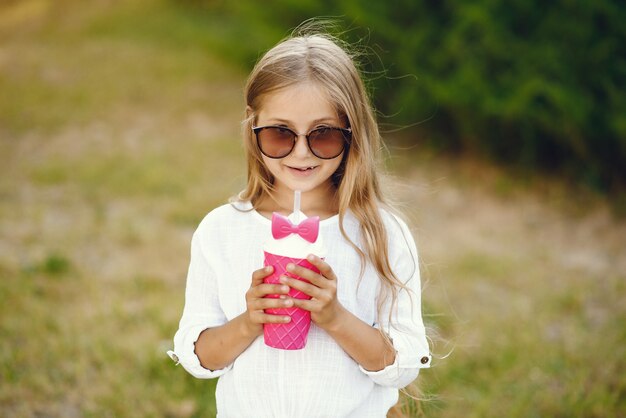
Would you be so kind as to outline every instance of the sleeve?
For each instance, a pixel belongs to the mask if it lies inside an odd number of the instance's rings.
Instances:
[[[390,262],[396,276],[407,286],[399,291],[396,306],[391,307],[391,300],[387,301],[381,312],[381,316],[375,327],[383,330],[390,338],[393,344],[396,354],[394,363],[379,371],[367,371],[361,367],[361,371],[367,375],[378,385],[400,388],[407,386],[418,376],[420,369],[430,367],[432,358],[430,354],[421,312],[421,287],[418,257],[415,243],[407,226],[400,220],[394,217],[394,222],[399,226],[395,228],[387,228],[390,235]]]
[[[179,324],[179,328],[174,337],[174,350],[166,352],[176,363],[181,365],[193,376],[206,379],[218,377],[228,371],[233,365],[214,371],[203,368],[195,352],[195,344],[201,332],[208,328],[220,326],[228,321],[220,306],[218,295],[217,280],[201,244],[201,235],[206,225],[201,225],[194,233],[191,244],[191,258],[187,278],[184,310]]]

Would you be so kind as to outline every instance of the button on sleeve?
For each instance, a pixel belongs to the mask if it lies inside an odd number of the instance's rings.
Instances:
[[[421,287],[419,265],[416,246],[408,227],[400,219],[395,218],[387,223],[390,236],[390,261],[395,274],[405,285],[406,289],[399,289],[397,301],[394,307],[388,299],[380,316],[380,323],[375,325],[389,336],[396,351],[396,355],[394,363],[379,371],[372,372],[361,369],[377,383],[384,386],[403,387],[409,384],[418,376],[420,369],[430,367],[432,360],[421,313]]]
[[[179,328],[174,337],[174,349],[170,356],[172,358],[176,357],[177,361],[192,375],[199,378],[212,378],[217,377],[226,372],[231,366],[218,370],[213,371],[203,368],[195,352],[195,344],[201,332],[208,328],[220,326],[227,322],[227,318],[221,309],[218,297],[217,279],[212,271],[209,260],[202,248],[201,238],[203,234],[210,234],[205,224],[201,224],[194,234],[191,245],[191,258],[187,278],[185,297],[185,304],[182,317],[179,324]]]

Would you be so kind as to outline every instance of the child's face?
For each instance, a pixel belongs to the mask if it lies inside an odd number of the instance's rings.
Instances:
[[[306,134],[313,129],[321,126],[344,127],[334,107],[328,99],[324,90],[311,83],[303,83],[276,91],[263,98],[256,122],[256,126],[278,125],[285,126],[300,134]],[[305,192],[320,190],[327,190],[331,183],[331,177],[340,165],[343,156],[343,152],[334,159],[321,159],[312,154],[307,144],[306,138],[302,135],[298,137],[294,147],[290,154],[283,158],[277,159],[272,159],[263,155],[263,161],[276,180],[274,184],[277,193],[298,190]]]

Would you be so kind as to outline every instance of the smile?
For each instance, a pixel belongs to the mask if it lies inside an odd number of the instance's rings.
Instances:
[[[291,173],[296,176],[301,177],[305,177],[309,176],[315,172],[315,170],[320,166],[316,166],[296,167],[286,166]]]

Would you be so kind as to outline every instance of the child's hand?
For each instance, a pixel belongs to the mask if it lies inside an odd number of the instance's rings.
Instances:
[[[260,335],[263,331],[262,323],[286,323],[290,321],[290,316],[273,315],[264,313],[264,309],[273,308],[283,308],[293,306],[293,300],[289,298],[282,298],[282,295],[286,295],[289,291],[289,286],[282,284],[264,284],[264,278],[272,274],[273,268],[269,266],[253,271],[251,286],[245,295],[247,308],[246,312],[248,331],[254,335]],[[276,294],[281,295],[281,298],[264,298],[270,294]]]
[[[281,276],[280,281],[288,286],[301,291],[310,296],[312,300],[296,299],[292,299],[294,306],[310,311],[312,321],[320,327],[324,329],[332,328],[335,323],[340,320],[340,316],[346,312],[337,299],[337,278],[330,265],[317,256],[309,255],[306,259],[321,271],[319,274],[307,268],[291,264],[286,267],[288,271],[302,278],[307,279],[310,283],[295,279],[285,276]]]

